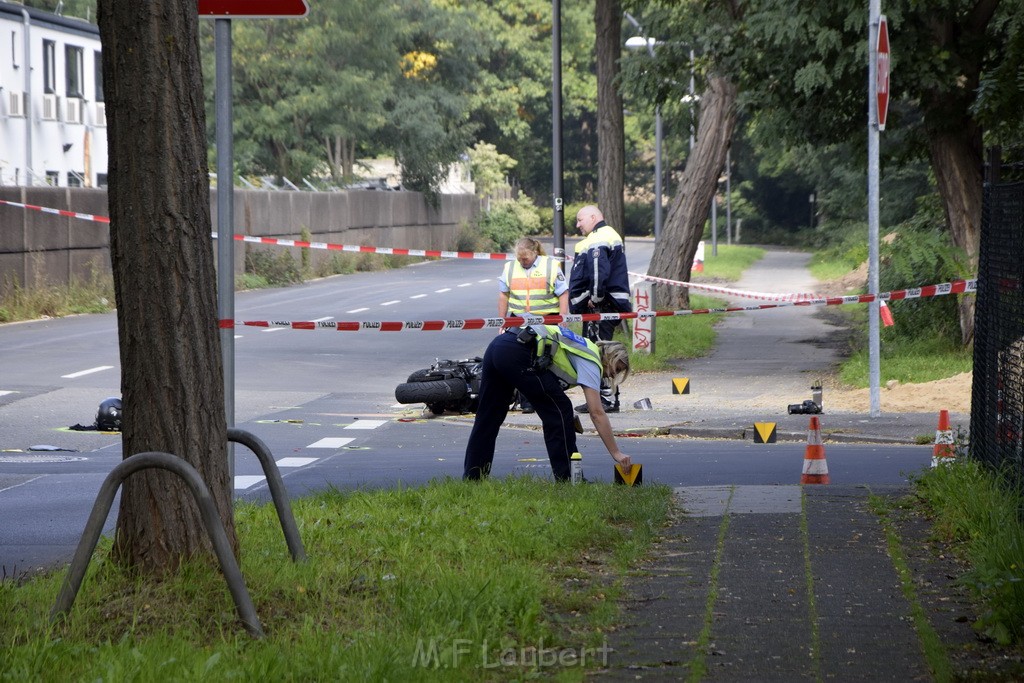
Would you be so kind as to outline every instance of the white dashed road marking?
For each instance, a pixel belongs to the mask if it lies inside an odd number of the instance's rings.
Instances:
[[[0,390],[0,396],[3,396],[11,394],[16,393],[15,391],[11,390]]]
[[[388,306],[399,303],[401,302],[398,300],[390,300],[379,305],[384,306]]]
[[[441,288],[443,289],[435,290],[435,293],[445,293],[451,291],[451,288]]]
[[[356,430],[367,430],[374,429],[388,422],[387,420],[358,420],[343,428],[347,430],[351,429]]]
[[[423,298],[427,296],[426,294],[418,294],[410,297],[410,299],[416,299]]]
[[[327,437],[307,446],[307,448],[319,448],[336,449],[341,448],[355,440],[352,438]]]
[[[265,477],[261,475],[241,475],[234,477],[234,486],[235,490],[246,489],[252,487],[252,486],[265,480]]]
[[[107,370],[112,369],[113,366],[100,366],[93,368],[61,376],[62,378],[67,379],[72,379],[99,372]]]
[[[277,467],[300,467],[317,461],[320,458],[304,457],[287,457],[276,461]]]
[[[354,309],[347,311],[346,312],[346,313],[351,314],[363,312],[369,310],[369,308],[367,307],[364,307],[360,308]]]

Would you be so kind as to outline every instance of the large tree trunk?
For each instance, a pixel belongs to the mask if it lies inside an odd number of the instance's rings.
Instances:
[[[596,0],[595,8],[598,140],[598,202],[607,223],[617,229],[624,236],[625,222],[623,199],[624,189],[624,127],[622,98],[617,88],[621,50],[621,34],[622,12],[620,0]]]
[[[650,264],[649,273],[654,276],[689,283],[692,263],[705,226],[716,190],[719,176],[724,166],[736,119],[737,88],[729,79],[719,76],[709,78],[708,87],[702,96],[700,118],[695,147],[687,162],[661,234],[660,241]],[[684,287],[667,285],[655,285],[655,300],[659,309],[684,309],[689,307],[688,289]]]
[[[932,166],[954,244],[963,251],[972,273],[977,271],[980,239],[983,193],[981,135],[974,124],[967,124],[957,132],[933,133],[928,142]],[[965,345],[973,341],[974,331],[975,295],[960,295],[959,302],[959,312],[962,341]]]
[[[116,296],[124,411],[122,443],[125,457],[145,451],[164,451],[179,456],[197,468],[212,493],[231,541],[237,548],[226,454],[226,423],[211,228],[203,89],[198,44],[197,4],[172,0],[133,2],[100,0],[98,9],[108,121],[109,155],[109,214],[111,218],[111,256]],[[131,476],[122,489],[113,556],[121,563],[150,574],[172,573],[183,559],[205,552],[210,546],[197,508],[183,480],[155,468]]]

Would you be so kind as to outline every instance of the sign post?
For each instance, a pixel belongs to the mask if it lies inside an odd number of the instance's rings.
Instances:
[[[215,19],[215,139],[217,154],[217,270],[218,316],[221,321],[234,320],[234,230],[233,183],[232,62],[231,18],[292,18],[306,16],[310,10],[306,0],[197,0],[199,17]],[[234,427],[235,401],[234,330],[233,326],[220,328],[226,425],[230,429]],[[235,472],[233,442],[227,442],[228,473],[233,482]]]
[[[870,0],[868,32],[869,67],[867,153],[868,164],[867,201],[868,225],[868,286],[869,294],[877,296],[879,289],[879,175],[879,132],[884,129],[889,101],[890,85],[890,56],[888,31],[886,18],[881,13],[881,0]],[[879,328],[880,306],[879,301],[876,297],[869,305],[868,323],[869,345],[869,417],[880,417],[880,332]]]

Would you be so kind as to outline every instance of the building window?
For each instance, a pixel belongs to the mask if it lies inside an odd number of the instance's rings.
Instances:
[[[84,95],[83,83],[84,79],[83,49],[80,47],[65,45],[65,54],[66,95],[70,98],[82,98]]]
[[[19,65],[16,47],[16,32],[11,30],[11,63],[15,69],[19,68]]]
[[[94,70],[95,92],[95,102],[104,102],[102,70],[102,53],[99,51],[94,51]]]
[[[108,185],[108,177],[107,173],[97,173],[97,187],[102,188],[106,188]]]
[[[72,171],[67,171],[67,187],[82,187],[84,183],[83,182],[84,179],[82,174]]]
[[[49,170],[46,173],[46,181],[47,185],[55,187],[59,187],[59,171]]]
[[[44,93],[51,94],[55,93],[56,79],[56,71],[55,42],[51,40],[43,40],[43,57]]]

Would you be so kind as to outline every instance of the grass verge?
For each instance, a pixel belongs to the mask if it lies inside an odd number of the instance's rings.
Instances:
[[[977,461],[958,456],[954,463],[926,471],[914,479],[916,494],[933,519],[933,526],[940,539],[967,560],[971,568],[963,580],[985,607],[975,627],[1000,644],[1024,645],[1024,522],[1021,515],[1024,510],[1024,496],[1019,483],[992,472]]]
[[[705,252],[704,269],[702,273],[692,273],[692,281],[699,282],[710,280],[734,282],[740,278],[745,270],[765,256],[765,250],[759,247],[732,245],[717,245],[717,256],[712,256],[710,245],[705,245]]]
[[[272,505],[239,505],[235,516],[242,544],[242,570],[267,637],[252,641],[240,627],[220,573],[205,563],[188,563],[178,575],[161,582],[138,581],[104,560],[109,541],[95,558],[69,618],[54,625],[47,618],[64,574],[45,575],[20,584],[0,581],[0,678],[15,680],[418,680],[511,680],[551,674],[562,680],[581,680],[587,670],[602,665],[603,632],[615,619],[623,571],[644,553],[666,517],[671,490],[662,486],[560,485],[536,478],[509,478],[470,485],[449,479],[414,489],[323,493],[295,501],[294,509],[310,562],[291,563]]]

